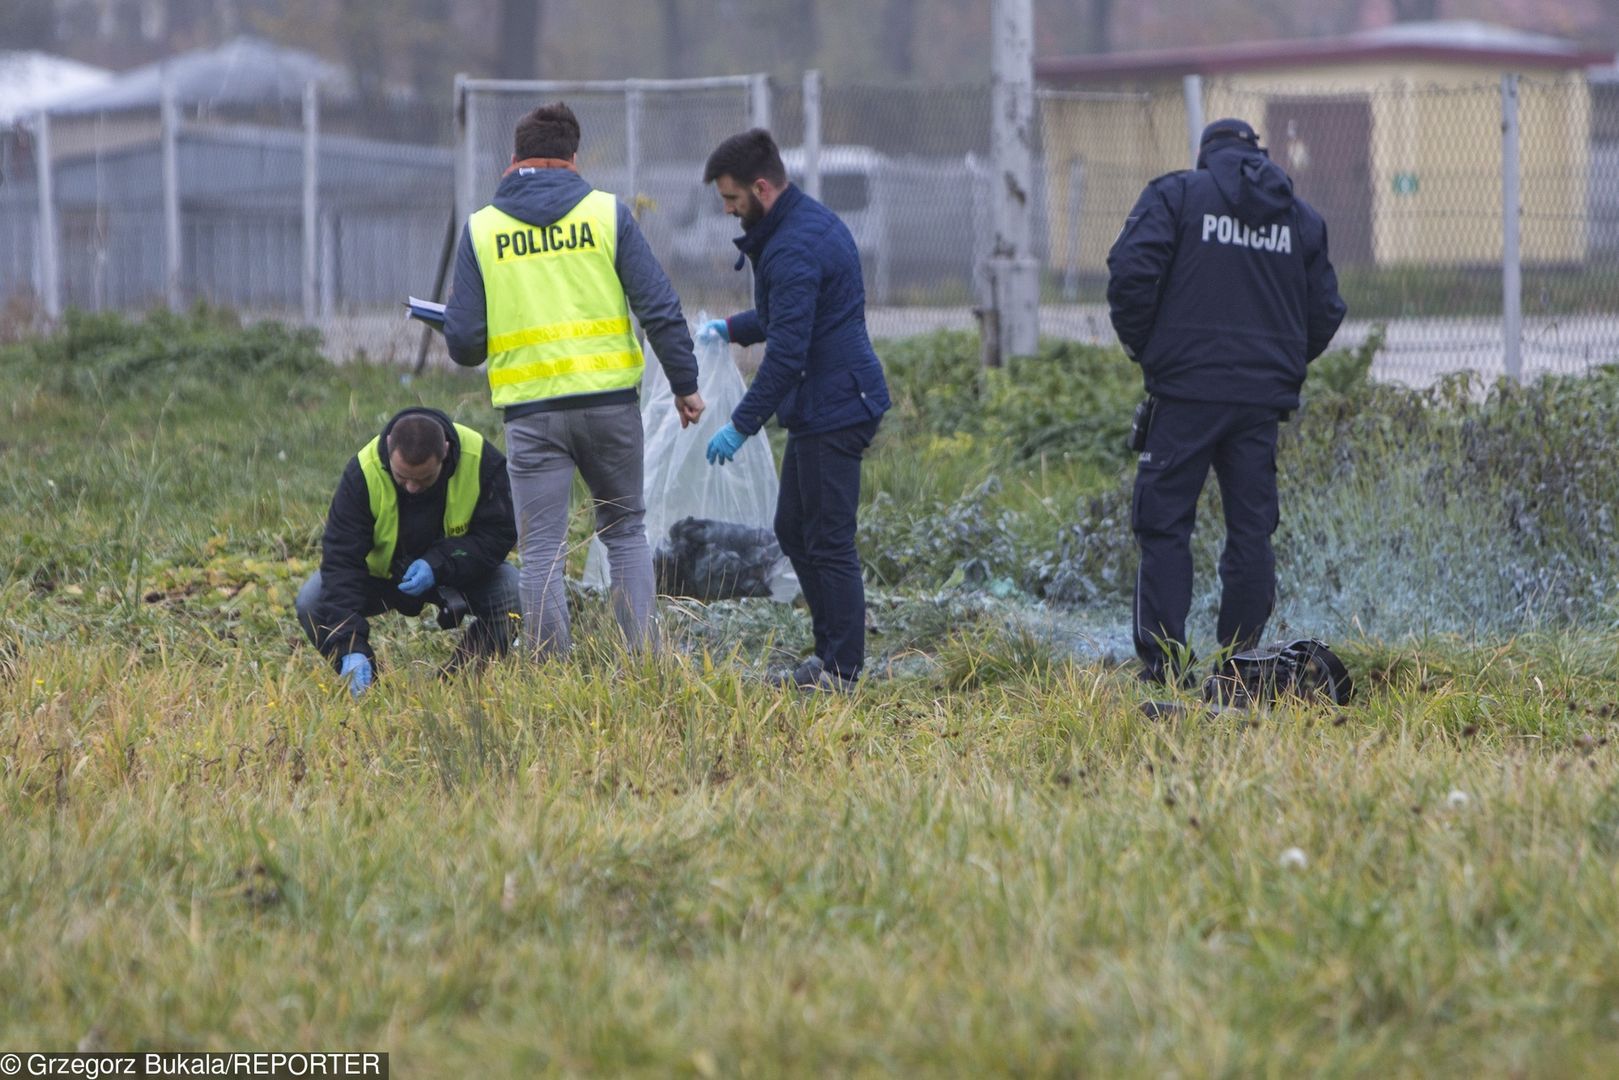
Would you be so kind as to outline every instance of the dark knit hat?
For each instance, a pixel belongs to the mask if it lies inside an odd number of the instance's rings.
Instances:
[[[1234,118],[1226,118],[1212,122],[1205,127],[1200,138],[1200,146],[1206,146],[1212,142],[1225,139],[1235,139],[1246,143],[1251,146],[1258,146],[1258,137],[1252,126],[1245,121]]]

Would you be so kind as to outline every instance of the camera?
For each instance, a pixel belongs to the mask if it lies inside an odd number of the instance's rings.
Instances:
[[[470,606],[464,594],[459,590],[453,588],[441,586],[438,591],[440,597],[437,615],[437,624],[441,629],[450,630],[458,627],[470,612]]]

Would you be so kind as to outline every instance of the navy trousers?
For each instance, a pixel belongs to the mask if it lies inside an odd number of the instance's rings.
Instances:
[[[846,679],[857,679],[864,659],[866,613],[862,569],[855,543],[862,457],[874,437],[880,421],[875,419],[849,427],[813,435],[789,434],[783,460],[774,529],[781,549],[791,562],[811,614],[814,636],[814,653],[829,671]]]
[[[1275,450],[1281,413],[1275,408],[1160,399],[1137,470],[1131,520],[1141,556],[1133,608],[1134,644],[1146,677],[1163,681],[1185,674],[1173,669],[1188,658],[1185,624],[1193,593],[1191,543],[1198,499],[1211,465],[1219,482],[1226,527],[1226,541],[1219,565],[1222,587],[1217,629],[1220,648],[1238,651],[1256,644],[1274,607],[1276,580],[1271,538],[1279,521]]]

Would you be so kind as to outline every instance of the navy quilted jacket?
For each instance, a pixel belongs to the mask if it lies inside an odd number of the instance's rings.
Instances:
[[[762,364],[730,420],[745,436],[756,433],[774,412],[784,429],[803,435],[842,429],[880,416],[891,406],[886,381],[867,332],[864,313],[865,297],[858,250],[847,227],[832,211],[794,186],[788,185],[765,216],[735,242],[743,257],[753,261],[755,273],[755,308],[727,319],[731,342],[742,345],[766,343]]]

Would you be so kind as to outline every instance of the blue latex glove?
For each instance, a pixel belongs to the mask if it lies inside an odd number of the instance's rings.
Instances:
[[[372,665],[368,657],[359,653],[350,653],[343,657],[340,667],[340,675],[348,681],[351,696],[357,699],[369,688],[374,678]]]
[[[417,559],[408,566],[399,584],[399,591],[410,596],[419,596],[435,585],[435,575],[430,565],[424,559]]]
[[[732,423],[728,423],[716,433],[707,445],[706,456],[709,464],[723,464],[731,461],[748,437],[739,433]]]
[[[699,341],[707,343],[717,338],[719,341],[729,342],[729,335],[728,322],[723,319],[714,319],[706,322],[699,328],[697,335]]]

